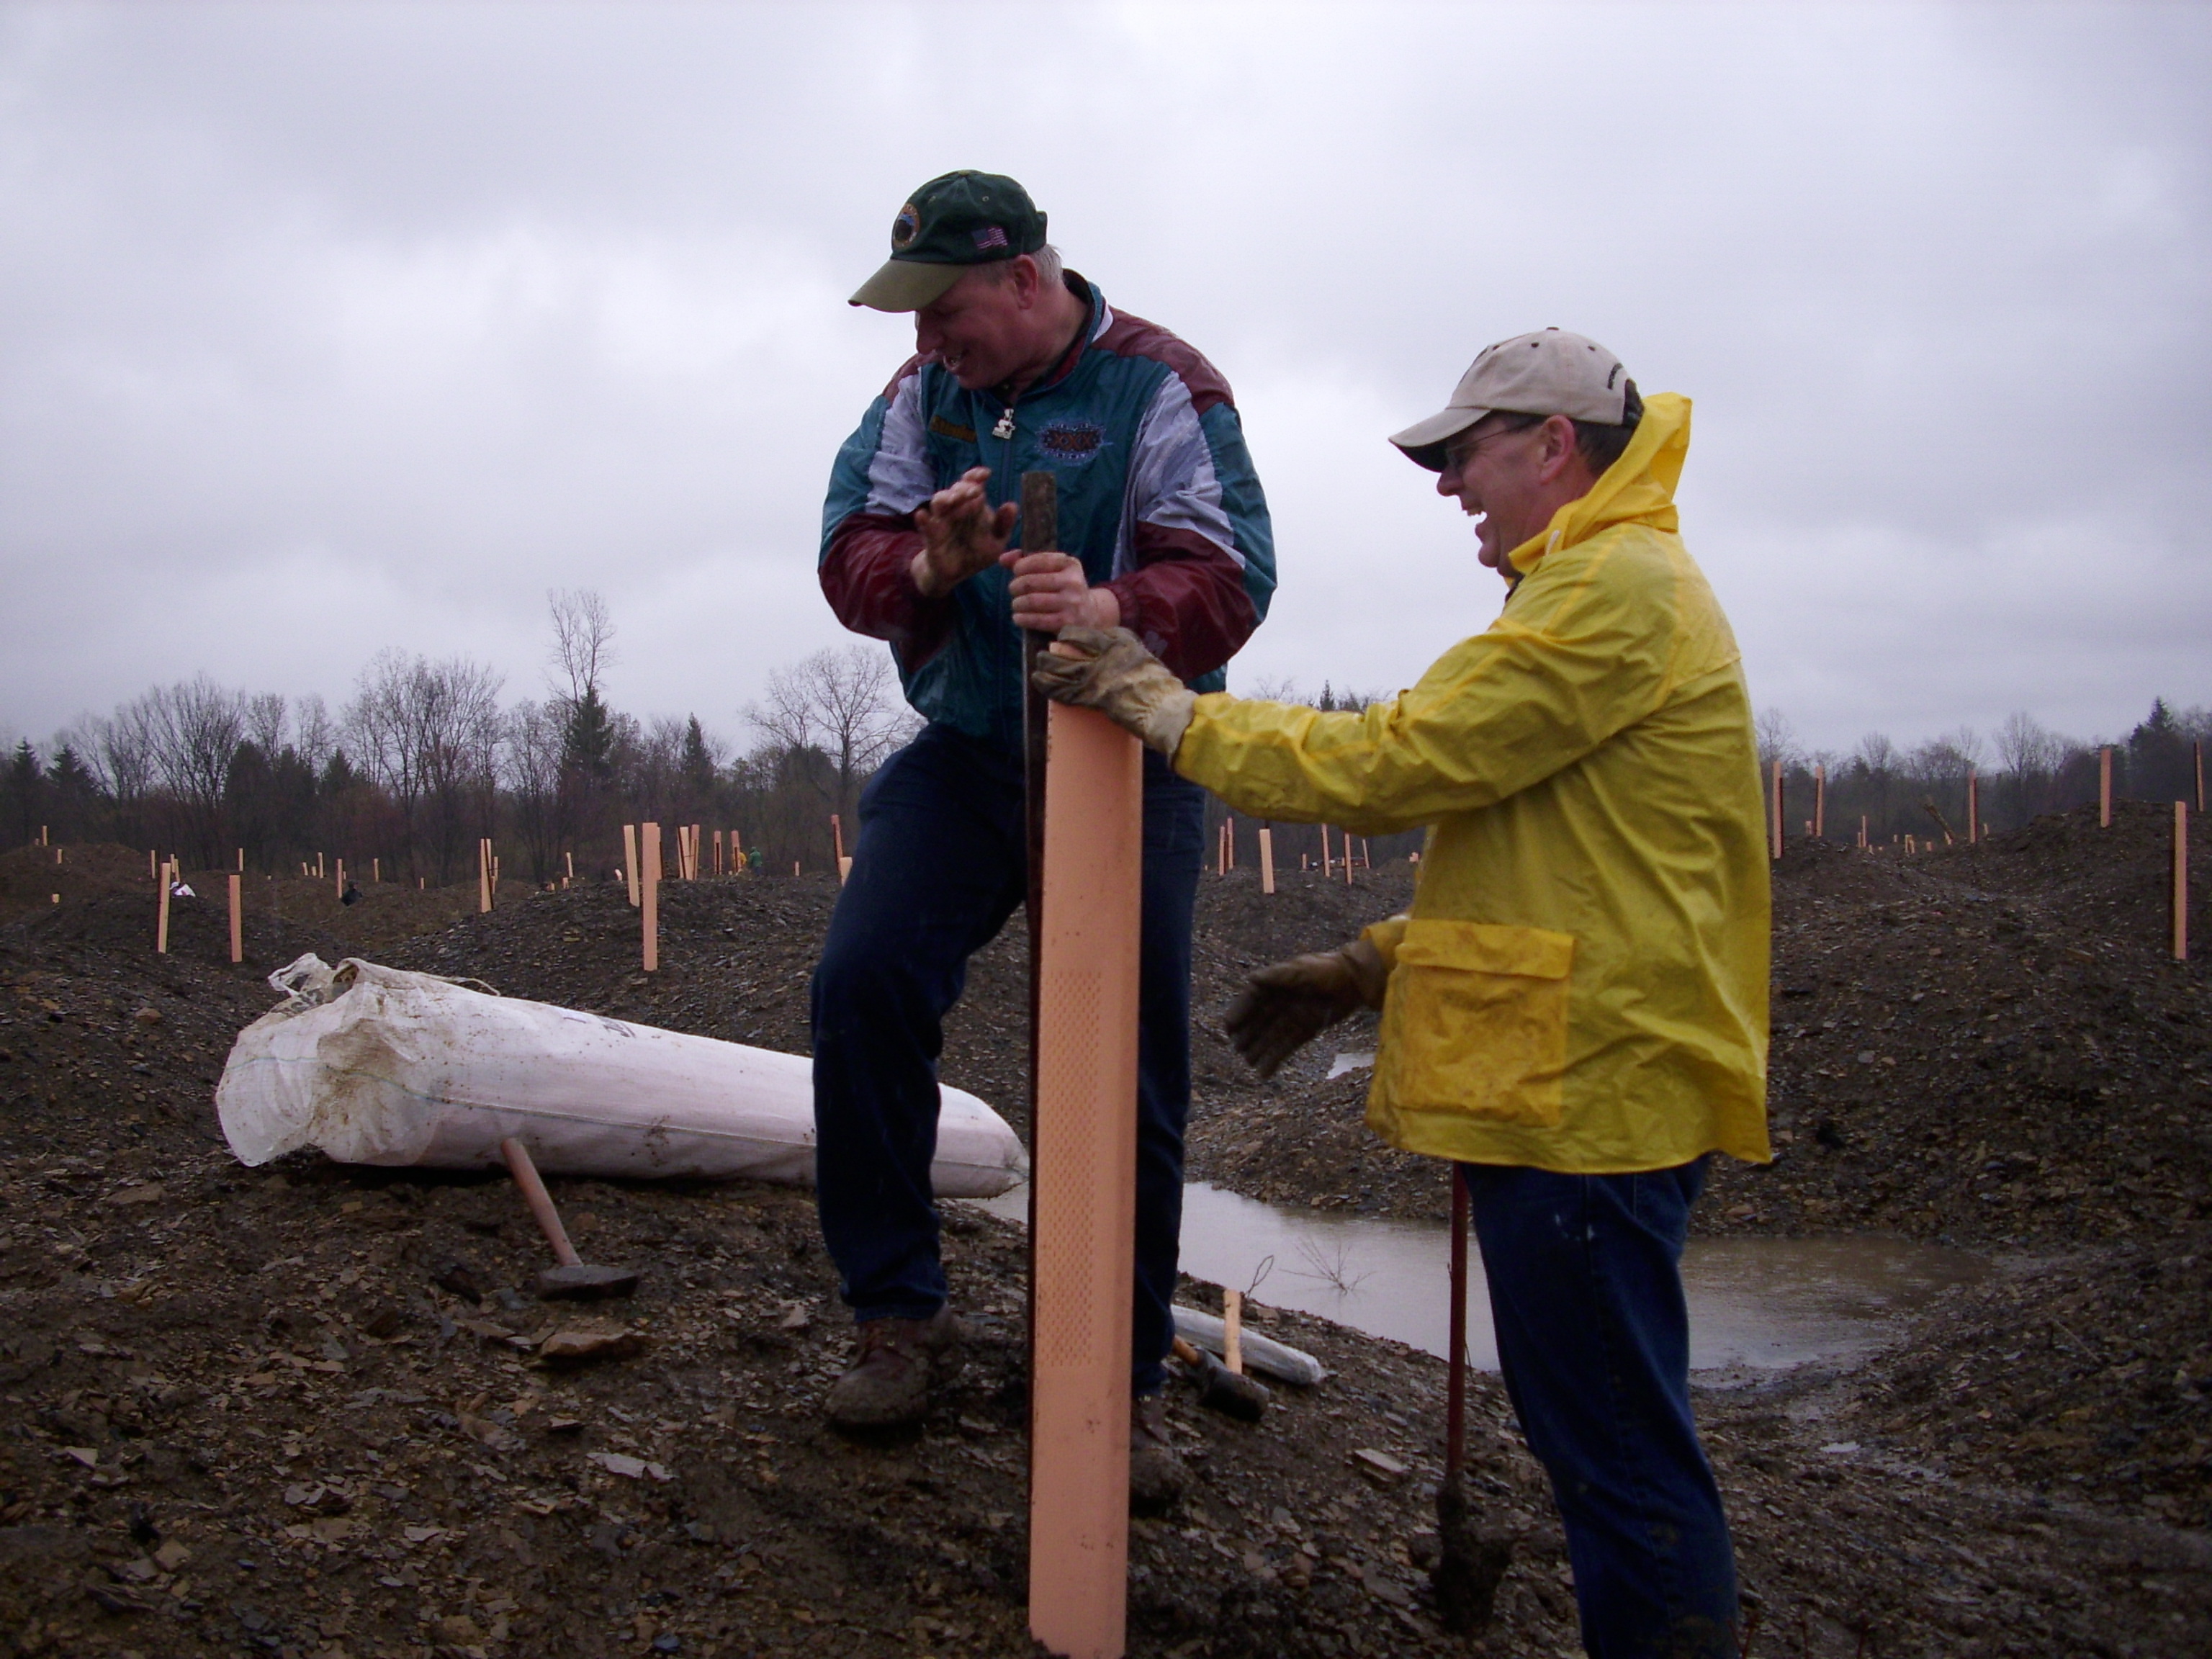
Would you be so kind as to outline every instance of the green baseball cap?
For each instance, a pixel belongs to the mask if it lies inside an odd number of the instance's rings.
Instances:
[[[968,268],[1036,252],[1046,243],[1046,218],[1018,181],[1005,176],[961,169],[927,181],[899,210],[892,223],[890,258],[851,296],[848,303],[891,313],[912,312],[930,305],[952,286]]]

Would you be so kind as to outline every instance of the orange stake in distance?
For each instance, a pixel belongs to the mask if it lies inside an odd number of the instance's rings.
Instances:
[[[228,878],[228,913],[230,960],[234,964],[242,961],[242,904],[240,876],[234,872]]]
[[[166,861],[160,867],[158,880],[159,884],[156,953],[167,954],[169,926],[170,895],[173,866]]]
[[[623,825],[624,848],[624,872],[629,903],[635,908],[641,902],[639,872],[637,826],[631,823]]]
[[[2171,908],[2172,912],[2171,947],[2174,960],[2186,961],[2189,954],[2188,926],[2188,805],[2185,800],[2174,801],[2172,829]]]
[[[658,971],[657,915],[658,908],[658,887],[661,876],[662,852],[659,823],[648,821],[641,826],[643,868],[641,882],[642,929],[642,967],[645,971]]]
[[[1777,861],[1784,855],[1784,821],[1782,817],[1784,801],[1783,763],[1778,759],[1771,764],[1771,858]]]
[[[1261,883],[1263,894],[1272,895],[1276,890],[1271,827],[1263,825],[1258,831],[1258,835],[1261,873]]]
[[[2109,745],[2100,749],[2100,828],[2109,827],[2112,818],[2112,750]]]

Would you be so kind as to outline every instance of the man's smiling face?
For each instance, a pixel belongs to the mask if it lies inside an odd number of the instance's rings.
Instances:
[[[1506,556],[1542,525],[1522,527],[1532,514],[1538,490],[1536,459],[1544,434],[1544,424],[1525,425],[1527,417],[1507,413],[1492,413],[1449,441],[1436,488],[1440,495],[1458,500],[1464,512],[1476,518],[1480,561],[1510,580],[1514,573],[1505,568]]]
[[[1024,368],[1034,348],[1026,327],[1027,312],[1022,284],[999,270],[981,266],[966,272],[939,300],[915,313],[917,353],[940,363],[965,390],[978,390],[1001,385]]]

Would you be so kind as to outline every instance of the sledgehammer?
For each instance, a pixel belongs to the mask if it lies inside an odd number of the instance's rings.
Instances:
[[[1177,1335],[1173,1340],[1172,1355],[1195,1373],[1201,1405],[1241,1421],[1254,1423],[1261,1421],[1272,1395],[1268,1389],[1249,1376],[1231,1371],[1221,1360]]]
[[[514,1178],[560,1264],[538,1274],[534,1285],[541,1298],[593,1299],[626,1296],[634,1291],[641,1278],[639,1270],[586,1264],[573,1248],[552,1200],[521,1140],[509,1136],[501,1141],[501,1150]]]

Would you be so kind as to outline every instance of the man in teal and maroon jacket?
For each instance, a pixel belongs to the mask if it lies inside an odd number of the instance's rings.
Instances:
[[[1274,584],[1270,522],[1227,385],[1205,358],[1163,328],[1116,312],[1045,242],[1045,217],[1012,179],[962,171],[925,184],[893,222],[891,257],[852,302],[915,316],[917,352],[875,400],[836,458],[826,504],[818,576],[844,625],[889,642],[924,732],[878,772],[861,801],[861,832],[812,987],[819,1203],[825,1238],[860,1327],[860,1358],[830,1394],[831,1419],[854,1427],[912,1422],[958,1367],[959,1328],[946,1303],[927,1171],[934,1140],[942,1018],[960,994],[968,957],[994,937],[1026,894],[1020,635],[1074,624],[1129,628],[1197,690],[1221,689],[1224,666],[1262,619]],[[1188,1098],[1190,939],[1205,798],[1147,755],[1145,817],[1132,1487],[1141,1503],[1170,1499],[1182,1481],[1157,1411],[1170,1341]],[[1056,476],[1060,552],[1010,551],[1024,471]]]

